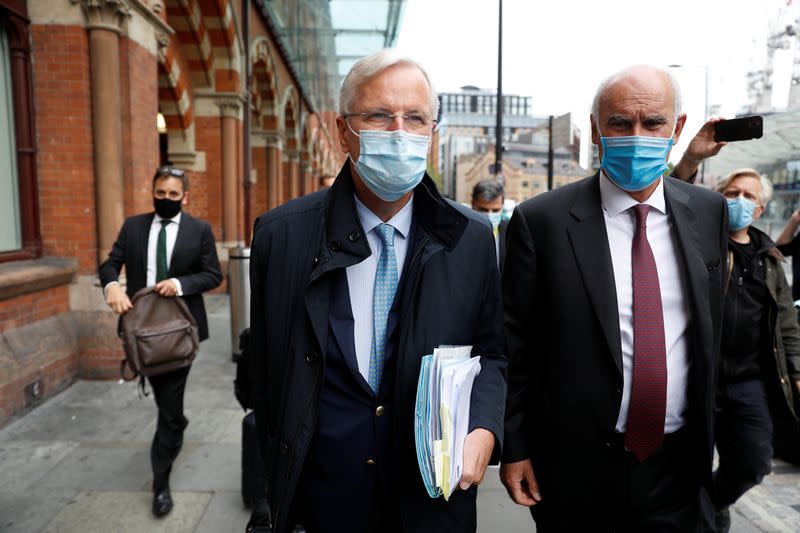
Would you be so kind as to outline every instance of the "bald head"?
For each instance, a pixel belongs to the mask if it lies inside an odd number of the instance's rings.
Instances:
[[[679,85],[673,75],[667,70],[650,65],[632,65],[608,77],[599,85],[593,100],[591,114],[597,122],[606,99],[618,97],[656,99],[671,103],[672,116],[670,117],[673,122],[681,113],[681,95]]]

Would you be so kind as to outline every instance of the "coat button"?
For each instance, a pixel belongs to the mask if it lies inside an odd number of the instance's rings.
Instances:
[[[340,251],[342,247],[340,242],[338,241],[332,241],[329,246],[331,251],[336,252]]]
[[[352,231],[348,236],[349,241],[352,242],[357,242],[360,237],[360,233],[357,231]]]
[[[385,413],[385,407],[383,406],[378,406],[375,411],[376,416],[381,417],[379,416],[383,416]]]
[[[280,452],[283,454],[287,454],[289,450],[289,448],[286,442],[285,441],[280,443]]]
[[[785,384],[786,383],[786,379],[782,377],[781,378],[780,380],[781,384]]]
[[[368,459],[366,462],[367,465],[374,465],[377,463],[372,459]]]
[[[309,365],[313,365],[316,361],[318,357],[316,353],[312,351],[306,354],[306,360],[308,364]]]

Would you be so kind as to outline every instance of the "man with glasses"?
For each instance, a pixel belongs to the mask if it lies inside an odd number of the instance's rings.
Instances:
[[[183,297],[198,326],[200,341],[208,339],[208,326],[202,294],[220,285],[222,280],[213,233],[210,224],[181,211],[188,202],[188,178],[182,170],[166,166],[157,169],[153,177],[152,188],[154,212],[134,216],[126,219],[107,259],[98,269],[107,304],[120,316],[132,309],[131,299],[141,288],[154,286],[156,292],[165,297]],[[148,378],[158,407],[158,421],[151,448],[151,465],[153,473],[153,494],[152,512],[157,517],[166,516],[173,508],[169,485],[169,478],[173,462],[181,449],[183,434],[188,422],[183,413],[183,397],[190,366]],[[124,264],[126,272],[127,286],[124,291],[117,278]]]
[[[254,512],[250,525],[253,532],[270,523],[276,532],[287,533],[298,522],[310,533],[341,532],[476,531],[476,489],[491,458],[497,459],[502,437],[502,410],[506,388],[499,281],[493,236],[487,219],[442,197],[425,171],[439,101],[425,71],[416,63],[386,50],[357,61],[342,84],[337,122],[340,147],[349,156],[331,188],[293,201],[261,216],[256,222],[251,258],[251,359],[256,418],[267,468],[270,517]],[[417,465],[414,434],[415,402],[421,358],[441,345],[472,345],[472,354],[481,356],[481,371],[474,382],[460,487],[448,501],[428,497]]]

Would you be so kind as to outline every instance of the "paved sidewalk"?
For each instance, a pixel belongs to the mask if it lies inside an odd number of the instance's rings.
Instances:
[[[140,399],[135,382],[121,384],[111,381],[81,381],[0,431],[0,530],[4,533],[91,533],[98,532],[242,533],[250,513],[243,506],[240,493],[241,424],[243,413],[232,393],[235,368],[230,359],[228,299],[224,296],[206,297],[212,338],[203,343],[189,377],[185,399],[186,415],[189,419],[182,452],[174,466],[171,481],[175,508],[165,519],[154,519],[151,514],[149,447],[155,427],[156,412],[152,396]],[[733,514],[733,533],[800,532],[800,469],[778,462],[775,472],[737,504]],[[535,531],[528,510],[512,504],[499,482],[496,468],[492,468],[478,494],[479,531],[495,533],[530,533]]]

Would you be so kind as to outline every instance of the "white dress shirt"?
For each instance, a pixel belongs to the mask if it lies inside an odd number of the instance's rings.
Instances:
[[[158,233],[160,232],[162,218],[156,212],[151,225],[148,240],[147,256],[146,287],[154,286],[156,283],[156,260]],[[171,223],[166,225],[166,237],[167,269],[171,263],[171,256],[174,249],[182,213],[178,213],[175,217],[171,218]],[[183,296],[181,282],[176,278],[170,278],[174,283],[177,289],[177,296]],[[116,281],[111,281],[103,289],[105,296],[110,285],[120,283]]]
[[[354,319],[354,342],[359,371],[364,378],[368,380],[373,330],[373,291],[378,262],[383,246],[382,241],[375,228],[384,221],[367,208],[354,194],[357,214],[367,239],[372,254],[361,262],[346,268],[351,306]],[[408,247],[408,238],[411,226],[413,209],[413,196],[405,206],[386,223],[395,228],[394,245],[399,281],[405,261]]]
[[[156,282],[157,269],[156,265],[157,263],[156,259],[158,235],[162,226],[160,221],[164,219],[156,213],[153,219],[150,230],[148,242],[147,261],[147,271],[146,286],[154,286]],[[165,226],[166,232],[166,242],[167,270],[171,264],[171,258],[174,248],[180,223],[182,213],[179,212],[176,216],[168,220],[172,221]],[[177,288],[177,294],[182,296],[182,288],[180,282],[175,278],[170,278],[175,284]]]
[[[665,424],[665,433],[672,433],[685,424],[688,375],[690,363],[688,355],[688,334],[689,314],[686,279],[681,264],[676,234],[666,210],[663,181],[661,180],[655,191],[644,203],[651,206],[647,219],[647,238],[656,261],[663,309],[667,369],[667,398]],[[614,185],[601,172],[600,183],[601,197],[612,261],[617,297],[622,354],[624,389],[615,431],[625,432],[632,385],[633,361],[633,318],[632,243],[636,225],[634,213],[629,209],[639,203],[625,192]]]

